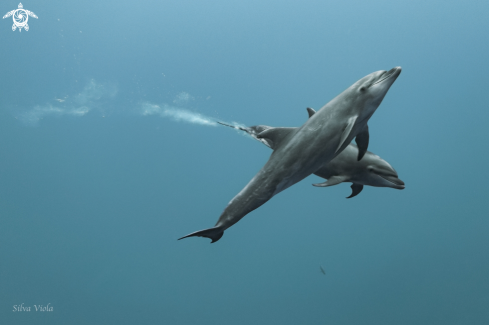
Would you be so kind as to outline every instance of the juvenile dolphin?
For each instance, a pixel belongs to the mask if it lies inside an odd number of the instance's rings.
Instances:
[[[352,194],[346,198],[351,198],[359,194],[363,189],[363,185],[378,187],[388,187],[398,189],[405,189],[404,182],[398,178],[398,174],[392,166],[383,159],[369,151],[366,152],[363,158],[359,161],[357,160],[358,154],[358,147],[354,144],[350,144],[338,155],[334,159],[320,167],[314,174],[328,180],[320,184],[312,184],[315,186],[324,187],[336,185],[345,182],[351,182]],[[247,127],[243,127],[226,124],[227,123],[217,122],[220,124],[244,131],[254,138],[274,150],[272,142],[265,138],[257,138],[257,135],[265,130],[273,129],[273,127],[262,125]],[[312,108],[308,108],[309,115],[312,116],[315,112]]]
[[[344,150],[355,137],[359,148],[358,159],[362,158],[368,148],[368,131],[367,122],[378,107],[389,89],[401,72],[401,67],[396,67],[388,71],[379,71],[369,74],[352,85],[324,106],[300,127],[291,131],[290,128],[277,128],[266,130],[257,135],[258,138],[265,138],[271,140],[275,149],[266,164],[257,174],[230,202],[221,215],[214,227],[192,233],[179,239],[196,236],[210,238],[214,243],[221,238],[225,230],[233,225],[250,212],[256,209],[265,203],[275,195],[293,185],[313,173]]]

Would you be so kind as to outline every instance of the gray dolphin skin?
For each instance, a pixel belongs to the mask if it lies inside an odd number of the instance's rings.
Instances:
[[[320,167],[314,174],[328,180],[320,184],[313,184],[314,186],[323,187],[331,186],[339,184],[343,182],[351,182],[352,194],[346,198],[351,198],[357,195],[363,190],[363,186],[384,187],[388,187],[396,189],[404,189],[405,185],[403,181],[398,178],[398,174],[392,166],[383,159],[369,151],[366,152],[363,158],[359,161],[357,160],[358,154],[358,147],[354,144],[350,144],[339,154],[334,159]],[[257,138],[257,135],[265,130],[273,129],[273,127],[261,125],[246,127],[235,126],[220,122],[217,123],[246,132],[252,137],[273,149],[273,143],[267,139],[261,138]],[[312,116],[315,112],[312,108],[308,108],[309,115]]]
[[[251,180],[230,202],[224,210],[214,227],[194,232],[178,239],[196,236],[210,238],[212,243],[218,241],[222,236],[224,231],[236,223],[247,214],[261,206],[274,196],[318,170],[322,165],[330,161],[343,151],[355,137],[359,148],[357,160],[361,159],[367,150],[368,142],[368,121],[380,104],[388,91],[401,72],[401,67],[396,67],[388,71],[379,71],[369,74],[352,85],[324,106],[300,127],[296,129],[286,128],[276,128],[263,131],[256,137],[268,139],[273,143],[274,150],[266,164]]]

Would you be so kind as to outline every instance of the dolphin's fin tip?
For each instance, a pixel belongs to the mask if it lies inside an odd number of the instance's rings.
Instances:
[[[351,195],[347,197],[347,199],[352,198],[356,196],[362,191],[364,186],[362,184],[358,184],[354,183],[351,185],[352,191]]]
[[[316,112],[313,108],[308,107],[306,108],[309,116],[309,118],[313,116]]]
[[[210,238],[211,239],[211,243],[217,242],[223,235],[224,231],[221,227],[215,227],[207,229],[206,229],[199,231],[194,232],[188,235],[182,237],[177,240],[179,240],[190,237],[194,237],[194,236]]]
[[[337,175],[339,176],[333,176],[329,178],[328,179],[328,180],[322,183],[311,184],[314,186],[319,187],[326,187],[333,186],[339,184],[348,180],[348,178],[349,177]]]

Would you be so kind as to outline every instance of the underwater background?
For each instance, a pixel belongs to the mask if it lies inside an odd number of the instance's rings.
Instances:
[[[489,258],[488,145],[489,1],[229,1],[88,1],[26,1],[21,4],[39,17],[28,19],[29,31],[12,31],[12,17],[0,20],[0,324],[459,324],[489,324]],[[207,238],[176,239],[194,231],[212,227],[225,207],[266,162],[272,150],[245,135],[216,124],[216,120],[244,125],[301,126],[307,119],[306,107],[319,108],[368,73],[400,65],[404,69],[369,122],[370,150],[389,162],[406,184],[406,190],[366,187],[356,198],[345,199],[351,192],[348,182],[327,189],[310,186],[325,180],[313,175],[281,193],[226,231],[221,241],[210,245]],[[16,1],[1,1],[1,15],[18,8]],[[52,311],[35,311],[34,305],[49,305]],[[32,307],[28,312],[13,306]]]

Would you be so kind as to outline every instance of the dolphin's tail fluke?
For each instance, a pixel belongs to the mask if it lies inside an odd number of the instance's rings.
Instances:
[[[219,240],[223,235],[224,231],[222,227],[212,227],[214,228],[204,229],[206,230],[197,231],[185,236],[178,239],[179,240],[189,237],[197,236],[200,237],[206,237],[212,239],[211,243],[213,243]]]

